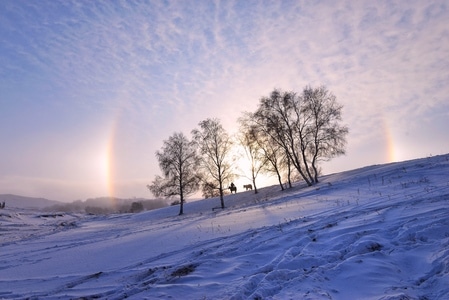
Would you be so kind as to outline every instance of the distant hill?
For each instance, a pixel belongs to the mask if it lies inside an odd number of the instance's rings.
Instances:
[[[38,198],[21,196],[10,194],[0,194],[0,202],[5,202],[7,207],[24,208],[35,208],[40,209],[54,205],[61,204],[62,202],[57,201],[53,200],[49,200],[44,198]]]
[[[97,213],[126,212],[130,209],[132,202],[138,202],[142,203],[145,210],[150,210],[167,206],[166,200],[162,199],[147,199],[141,198],[125,199],[110,197],[91,198],[84,201],[78,200],[68,203],[42,198],[28,197],[10,194],[0,194],[0,203],[5,202],[7,208],[20,208],[56,211],[76,212],[85,211],[88,207],[90,212],[97,211]]]

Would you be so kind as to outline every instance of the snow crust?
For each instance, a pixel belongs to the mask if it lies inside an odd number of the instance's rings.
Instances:
[[[61,213],[46,213],[10,207],[0,210],[0,299],[275,299],[449,299],[449,154],[404,162],[372,166],[342,173],[323,176],[320,183],[310,188],[298,182],[294,188],[281,191],[278,185],[261,189],[258,194],[248,191],[225,197],[226,210],[212,209],[220,205],[216,198],[186,203],[183,216],[178,216],[179,207],[169,207],[141,213],[101,216]]]

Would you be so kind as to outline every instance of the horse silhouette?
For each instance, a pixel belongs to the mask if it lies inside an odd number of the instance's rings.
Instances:
[[[237,192],[237,188],[234,184],[234,186],[232,185],[228,187],[232,195],[233,191],[235,194]]]
[[[253,189],[252,184],[245,184],[247,185],[243,185],[243,188],[247,190],[252,190]]]

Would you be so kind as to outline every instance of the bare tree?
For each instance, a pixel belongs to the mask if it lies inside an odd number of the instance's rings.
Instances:
[[[203,183],[201,186],[202,194],[204,198],[211,198],[220,196],[219,189],[216,189],[215,185],[212,183],[205,181],[203,181]]]
[[[348,132],[348,128],[339,124],[341,120],[341,114],[342,106],[337,104],[335,96],[324,87],[315,88],[306,87],[300,96],[293,92],[285,92],[278,90],[274,90],[269,97],[263,97],[260,101],[258,109],[253,115],[253,121],[257,124],[257,128],[280,146],[286,155],[287,162],[292,164],[306,183],[310,185],[318,182],[319,171],[318,166],[319,161],[327,160],[345,153],[344,147],[346,143],[345,137]]]
[[[302,143],[304,133],[304,129],[301,125],[300,121],[298,99],[295,93],[291,92],[283,92],[278,90],[274,90],[269,97],[265,97],[261,98],[258,109],[254,114],[254,120],[257,124],[259,129],[282,148],[285,155],[308,185],[312,185],[313,181],[307,175],[306,171],[308,166],[304,164],[302,157]]]
[[[143,211],[144,209],[142,202],[132,202],[130,210],[131,213],[137,213]]]
[[[264,131],[262,127],[257,124],[254,114],[247,112],[245,112],[243,116],[239,120],[241,124],[241,131],[250,136],[250,138],[253,144],[252,147],[258,149],[260,156],[256,157],[263,162],[263,167],[260,171],[270,174],[270,173],[275,174],[278,180],[281,190],[284,190],[284,186],[282,180],[282,173],[286,172],[290,188],[291,186],[291,167],[288,158],[280,145]]]
[[[305,154],[310,161],[313,170],[314,182],[318,182],[318,169],[317,164],[321,161],[325,161],[335,157],[345,154],[346,136],[349,132],[348,127],[340,124],[342,119],[341,115],[343,106],[337,103],[335,95],[331,93],[323,86],[316,88],[308,86],[303,90],[301,97],[303,103],[301,112],[305,117],[302,119],[310,121],[306,124],[307,132],[307,146],[304,150]]]
[[[182,133],[176,133],[165,141],[161,151],[156,151],[156,156],[159,162],[160,169],[163,173],[164,177],[156,176],[152,184],[147,186],[152,193],[157,197],[161,196],[169,198],[175,196],[179,196],[180,210],[179,215],[183,215],[183,206],[185,202],[185,198],[189,195],[194,193],[199,189],[200,179],[198,172],[198,167],[197,163],[198,159],[194,142],[189,141]]]
[[[244,175],[246,177],[250,179],[254,188],[254,193],[257,194],[258,192],[256,183],[256,179],[259,174],[263,171],[265,166],[268,162],[268,160],[265,155],[258,142],[254,131],[251,130],[251,124],[249,119],[241,118],[239,119],[240,127],[238,138],[244,152],[241,158],[248,160],[250,164],[250,176]],[[242,170],[243,174],[247,174],[247,170]]]
[[[240,144],[243,148],[244,152],[243,158],[247,159],[250,163],[250,176],[244,175],[250,179],[254,187],[255,194],[259,193],[258,192],[256,183],[256,179],[259,173],[263,172],[267,170],[267,166],[270,162],[270,158],[267,154],[267,149],[263,145],[261,141],[261,137],[257,129],[252,122],[252,118],[250,113],[244,113],[243,117],[239,118],[240,128],[238,137]],[[246,174],[246,170],[244,170],[245,175]]]
[[[208,191],[213,190],[218,190],[220,196],[221,208],[225,209],[223,194],[224,196],[224,190],[223,192],[225,182],[231,181],[234,175],[231,168],[231,152],[233,144],[231,138],[222,126],[218,119],[207,119],[199,123],[200,128],[192,131],[193,138],[198,147],[200,155],[200,163],[203,175],[203,191],[205,186]]]

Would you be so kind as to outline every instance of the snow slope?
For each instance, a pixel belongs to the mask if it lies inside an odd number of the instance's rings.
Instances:
[[[226,209],[211,210],[220,204],[217,198],[186,203],[184,216],[177,216],[180,207],[169,207],[137,214],[98,216],[88,216],[76,214],[44,214],[27,210],[0,209],[0,299],[208,299],[449,299],[449,154],[393,164],[372,166],[342,173],[323,176],[320,184],[308,188],[300,184],[283,192],[276,186],[261,189],[257,196],[251,191],[225,196]]]

